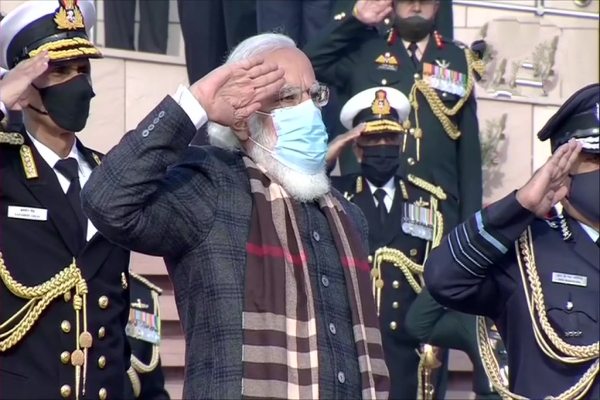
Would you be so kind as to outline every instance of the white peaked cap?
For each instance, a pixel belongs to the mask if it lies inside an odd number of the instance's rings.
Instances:
[[[397,120],[400,125],[407,120],[411,110],[411,106],[407,97],[399,90],[389,87],[373,87],[358,93],[345,103],[340,113],[340,120],[344,127],[349,130],[354,127],[353,121],[360,113],[366,110],[371,110],[375,101],[377,100],[378,96],[382,96],[379,92],[384,92],[383,98],[388,102],[390,107],[397,113],[397,119],[394,115],[392,118]],[[382,115],[381,118],[388,119],[387,115]],[[374,112],[370,115],[377,115]]]
[[[59,61],[77,58],[98,58],[102,55],[89,40],[89,34],[96,22],[96,10],[93,0],[28,0],[8,13],[0,24],[0,68],[11,69],[15,63],[14,57],[18,56],[20,61],[34,55],[41,50],[48,49],[50,60]],[[65,10],[69,11],[69,18],[72,10],[75,19],[68,19]],[[14,48],[15,44],[20,48]]]

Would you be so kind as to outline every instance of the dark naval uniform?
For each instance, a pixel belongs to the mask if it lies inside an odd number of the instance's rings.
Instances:
[[[37,145],[24,133],[0,134],[0,399],[120,399],[124,391],[125,374],[130,362],[129,346],[124,334],[129,307],[129,252],[113,244],[94,231],[83,215],[77,213],[74,200],[63,189],[57,172],[46,162]],[[54,40],[63,39],[61,51],[49,51],[51,61],[65,60],[66,55],[85,54],[91,56],[100,54],[88,40],[85,28],[68,29],[69,39],[65,39],[66,24],[86,22],[90,28],[95,20],[95,9],[92,0],[80,0],[76,6],[66,1],[64,7],[58,1],[26,2],[12,11],[2,22],[2,57],[3,67],[11,67],[37,50],[31,43],[52,48]],[[78,156],[79,172],[85,167],[91,170],[100,164],[102,155],[78,142],[72,153]],[[69,188],[79,182],[74,176],[67,184]],[[6,36],[6,32],[17,32],[13,38]],[[26,43],[25,51],[19,46]]]
[[[600,243],[598,232],[565,213],[552,216],[549,220],[540,219],[520,204],[513,192],[503,199],[478,212],[449,234],[431,254],[425,267],[425,281],[433,298],[444,306],[463,312],[485,316],[493,319],[507,347],[509,372],[509,387],[512,392],[530,399],[554,398],[567,399],[599,399],[600,385],[598,378],[599,346]],[[582,89],[565,102],[538,135],[543,140],[550,138],[553,150],[570,140],[576,140],[582,144],[582,155],[600,157],[598,125],[599,84]],[[582,191],[591,197],[592,213],[599,213],[600,180],[596,170],[591,172],[588,188]],[[572,176],[569,201],[575,208],[574,181],[579,174]],[[489,354],[482,354],[484,364],[490,359]]]
[[[375,299],[379,314],[384,352],[391,379],[390,399],[400,399],[417,398],[419,375],[423,372],[420,363],[421,342],[406,331],[404,321],[411,304],[422,287],[422,265],[431,246],[441,240],[443,229],[443,220],[438,212],[447,198],[446,192],[432,184],[432,175],[427,175],[429,181],[406,172],[401,168],[401,172],[392,178],[391,186],[394,192],[390,207],[383,221],[375,194],[375,189],[361,173],[331,178],[333,186],[362,210],[369,224],[369,243]],[[352,97],[342,109],[341,120],[347,129],[366,121],[367,126],[363,136],[400,135],[407,127],[406,119],[410,111],[408,100],[401,92],[391,88],[381,87],[366,90]],[[437,394],[434,398],[443,398],[447,383],[447,369],[445,365],[436,369],[432,379]],[[436,356],[442,361],[446,361],[447,353],[441,352]]]
[[[482,200],[482,175],[477,106],[473,91],[475,83],[474,70],[482,71],[483,65],[469,49],[460,46],[436,33],[430,35],[420,62],[414,64],[404,42],[396,36],[395,30],[384,32],[367,26],[350,14],[343,12],[336,15],[329,25],[319,37],[314,39],[303,49],[311,61],[318,80],[336,88],[348,98],[365,89],[375,86],[388,86],[399,90],[411,99],[412,110],[410,116],[411,128],[404,135],[402,150],[402,162],[406,168],[407,173],[427,180],[431,183],[442,188],[449,198],[441,205],[446,227],[453,227],[480,208]]]
[[[165,379],[161,365],[159,350],[161,336],[160,327],[160,313],[158,296],[162,293],[161,289],[137,274],[130,272],[131,280],[130,294],[131,300],[129,319],[126,331],[131,348],[131,366],[127,372],[128,378],[124,399],[163,400],[170,400],[169,395],[165,388]]]
[[[486,374],[480,355],[477,332],[478,322],[475,316],[449,310],[442,306],[433,299],[425,287],[412,304],[405,321],[407,331],[422,342],[443,348],[461,350],[468,355],[473,365],[473,390],[476,400],[501,400],[500,396],[494,389]],[[490,326],[488,335],[501,370],[506,366],[507,356],[504,346],[494,327]]]

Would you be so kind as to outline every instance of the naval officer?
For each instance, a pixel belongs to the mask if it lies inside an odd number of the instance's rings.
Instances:
[[[95,399],[122,398],[130,354],[125,332],[129,307],[129,252],[107,241],[82,213],[79,193],[93,170],[101,163],[101,154],[87,147],[75,136],[85,128],[94,92],[90,77],[90,59],[102,56],[90,40],[89,32],[97,19],[93,0],[40,0],[23,2],[1,21],[0,67],[8,69],[8,75],[2,82],[3,101],[10,101],[6,108],[21,107],[24,115],[24,128],[21,132],[1,135],[0,145],[0,223],[2,230],[0,243],[0,399]],[[5,97],[5,85],[12,85],[13,97]]]
[[[361,173],[331,178],[333,186],[363,211],[369,226],[369,246],[371,253],[373,284],[380,322],[384,352],[391,379],[391,399],[416,398],[419,387],[419,375],[424,372],[419,355],[421,343],[406,330],[404,321],[408,310],[422,288],[423,263],[429,250],[440,241],[443,231],[443,220],[440,215],[440,208],[447,198],[446,192],[432,183],[432,176],[427,174],[419,175],[408,173],[401,166],[401,146],[410,129],[408,117],[411,108],[407,97],[398,90],[390,87],[373,87],[356,94],[343,107],[340,114],[340,121],[349,132],[339,136],[330,144],[327,158],[329,163],[336,159],[346,145],[354,144],[355,155],[361,167]],[[446,382],[447,370],[445,365],[436,370],[432,381],[436,398],[443,398]],[[445,354],[439,354],[437,358],[444,359]]]
[[[160,353],[161,331],[159,296],[163,290],[147,279],[135,273],[130,271],[131,282],[130,293],[131,302],[128,322],[126,331],[131,349],[131,365],[127,372],[127,378],[125,399],[160,400],[169,400],[170,397],[165,387],[165,378],[161,363]]]
[[[600,214],[599,84],[592,84],[581,89],[569,98],[537,135],[542,141],[550,140],[553,155],[522,188],[478,212],[450,233],[430,255],[425,268],[425,281],[433,298],[448,308],[493,319],[507,347],[510,391],[525,398],[596,399],[600,396],[600,384],[598,380],[599,352],[599,332],[600,250],[599,244]],[[547,215],[558,202],[562,204],[564,212],[547,219]],[[495,379],[500,394],[511,395]],[[484,354],[484,363],[490,359]]]

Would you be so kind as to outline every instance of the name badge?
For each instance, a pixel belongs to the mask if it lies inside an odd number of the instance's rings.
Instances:
[[[26,207],[14,206],[8,206],[8,217],[11,218],[28,220],[41,221],[47,221],[47,217],[48,211],[44,209]]]
[[[574,286],[587,287],[587,277],[585,276],[575,275],[556,272],[552,272],[552,282],[562,284]]]

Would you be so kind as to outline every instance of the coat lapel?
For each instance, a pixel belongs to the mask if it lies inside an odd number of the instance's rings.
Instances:
[[[394,196],[391,209],[385,225],[383,226],[382,233],[382,246],[388,246],[396,237],[399,233],[401,229],[402,223],[402,202],[403,204],[402,194],[398,183],[396,183],[396,189],[394,193]]]
[[[48,218],[54,225],[67,247],[75,257],[83,246],[82,240],[83,236],[75,215],[72,209],[68,204],[68,200],[64,192],[52,167],[47,164],[45,160],[41,157],[28,135],[24,133],[25,143],[21,148],[21,161],[19,177],[20,175],[24,184],[40,204],[42,208],[46,209],[48,213]],[[38,176],[27,175],[27,169],[33,168]],[[26,164],[31,157],[32,167],[27,167]]]
[[[363,177],[363,187],[361,192],[354,194],[353,201],[363,212],[368,222],[369,230],[369,239],[371,251],[374,252],[377,248],[381,247],[380,243],[382,242],[382,232],[379,214],[375,204],[375,200],[371,191]]]
[[[569,226],[573,235],[573,250],[585,261],[596,269],[600,269],[600,248],[590,237],[576,220],[569,217]]]

